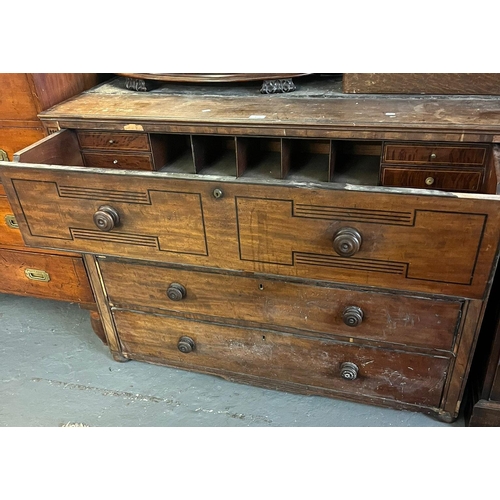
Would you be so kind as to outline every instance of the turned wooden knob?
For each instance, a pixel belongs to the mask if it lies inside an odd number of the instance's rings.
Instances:
[[[94,222],[98,229],[105,232],[109,231],[118,226],[120,222],[120,218],[118,212],[113,208],[109,206],[101,206],[95,213],[93,217]]]
[[[179,339],[177,347],[182,353],[188,353],[192,352],[195,348],[195,343],[192,338],[185,336],[184,336]]]
[[[353,255],[359,251],[361,247],[362,241],[362,237],[358,230],[351,228],[347,227],[339,230],[335,233],[333,241],[333,248],[337,254],[343,257],[349,257]]]
[[[345,362],[341,364],[341,369],[340,373],[341,377],[347,380],[353,380],[357,378],[358,370],[358,366],[353,363],[349,362]]]
[[[356,306],[348,306],[343,312],[342,316],[343,320],[346,325],[351,327],[355,327],[361,324],[363,320],[364,315],[362,309]]]
[[[167,295],[170,300],[175,301],[179,301],[185,298],[186,296],[186,291],[185,287],[180,284],[176,283],[171,283],[168,288],[167,291]]]

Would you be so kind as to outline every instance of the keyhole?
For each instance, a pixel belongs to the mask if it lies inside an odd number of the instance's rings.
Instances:
[[[264,290],[264,288],[263,284],[259,284],[259,290],[262,290],[260,291]]]

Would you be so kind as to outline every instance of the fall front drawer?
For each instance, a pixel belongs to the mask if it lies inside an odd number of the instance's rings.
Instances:
[[[115,311],[114,316],[124,354],[129,357],[178,367],[222,375],[258,376],[260,381],[277,384],[281,382],[304,387],[321,388],[351,397],[355,394],[360,396],[392,400],[433,407],[439,406],[450,360],[444,356],[433,356],[341,343],[323,339],[314,339],[263,330],[248,329],[124,311]]]
[[[74,167],[46,167],[19,163],[14,166],[2,165],[2,180],[25,242],[30,246],[146,260],[278,275],[474,298],[482,298],[496,252],[500,229],[500,213],[495,198],[479,195],[466,198],[446,193],[423,195],[339,189],[310,185],[297,189],[276,181],[275,185],[226,180],[221,182],[162,173],[114,172]]]
[[[323,336],[332,335],[383,342],[417,346],[431,349],[452,350],[463,303],[458,300],[433,300],[371,292],[366,292],[288,282],[281,280],[214,273],[113,261],[108,259],[99,259],[99,265],[108,298],[112,307],[124,309],[154,309],[231,323],[280,329],[297,330]]]
[[[20,251],[8,249],[0,249],[1,272],[2,276],[0,283],[0,292],[61,300],[89,304],[94,304],[94,299],[89,284],[87,275],[81,258],[26,251]]]

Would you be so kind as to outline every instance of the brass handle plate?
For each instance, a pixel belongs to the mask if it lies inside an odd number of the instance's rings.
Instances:
[[[9,161],[9,159],[7,153],[2,149],[0,149],[0,161]]]
[[[50,280],[50,276],[47,272],[43,270],[31,269],[28,268],[24,271],[27,278],[34,281],[49,282]]]
[[[6,214],[4,218],[7,226],[13,229],[19,229],[19,226],[16,219],[14,215],[10,214]]]

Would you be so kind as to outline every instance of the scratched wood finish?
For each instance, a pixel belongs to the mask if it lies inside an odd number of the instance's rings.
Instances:
[[[458,196],[391,194],[369,190],[349,191],[308,185],[298,189],[284,185],[254,184],[228,180],[224,182],[205,181],[158,173],[148,174],[64,168],[19,164],[2,166],[2,180],[25,240],[30,246],[103,254],[147,260],[197,265],[373,286],[438,293],[474,298],[482,298],[497,250],[500,227],[500,215],[496,198],[481,195]],[[334,251],[332,242],[337,231],[349,226],[359,231],[363,241],[358,253],[351,257],[341,257]],[[103,205],[110,205],[120,214],[120,225],[109,232],[102,232],[94,225],[93,214]],[[215,189],[222,189],[224,195],[217,199],[213,194]]]
[[[492,142],[492,136],[499,133],[500,104],[495,100],[470,96],[452,100],[446,97],[352,96],[330,93],[317,98],[310,95],[299,97],[294,93],[284,96],[241,95],[228,93],[221,97],[208,94],[188,93],[175,95],[157,93],[92,91],[84,93],[39,115],[45,123],[58,123],[63,128],[88,129],[90,123],[95,130],[110,131],[133,131],[158,133],[217,134],[240,136],[263,136],[362,139],[376,139],[472,142]]]
[[[125,311],[115,311],[113,315],[119,331],[124,351],[133,358],[135,353],[148,356],[164,364],[177,366],[206,368],[235,373],[244,373],[278,381],[283,380],[297,384],[327,388],[337,392],[349,393],[354,391],[365,396],[403,400],[408,403],[435,407],[439,404],[449,358],[379,349],[321,339],[312,339],[268,331],[233,327],[158,316],[151,316]],[[358,378],[351,381],[344,380],[340,375],[340,365],[344,362],[354,362],[359,368]],[[186,355],[178,350],[178,342],[181,336],[190,336],[195,343],[195,349]]]
[[[466,95],[473,94],[500,95],[500,76],[496,73],[369,73],[345,73],[342,80],[343,84],[343,91],[347,93],[366,94],[453,94]]]
[[[297,330],[323,336],[335,336],[417,346],[424,348],[448,350],[452,349],[462,305],[459,301],[430,300],[394,295],[315,286],[261,278],[253,278],[147,265],[128,264],[125,269],[123,262],[101,259],[99,264],[108,298],[113,307],[127,309],[140,307],[212,318],[223,318],[227,322],[238,324]],[[359,307],[363,312],[363,318],[360,324],[354,327],[344,324],[343,313],[349,307]],[[167,290],[172,283],[182,284],[186,291],[186,297],[179,301],[169,300]]]

